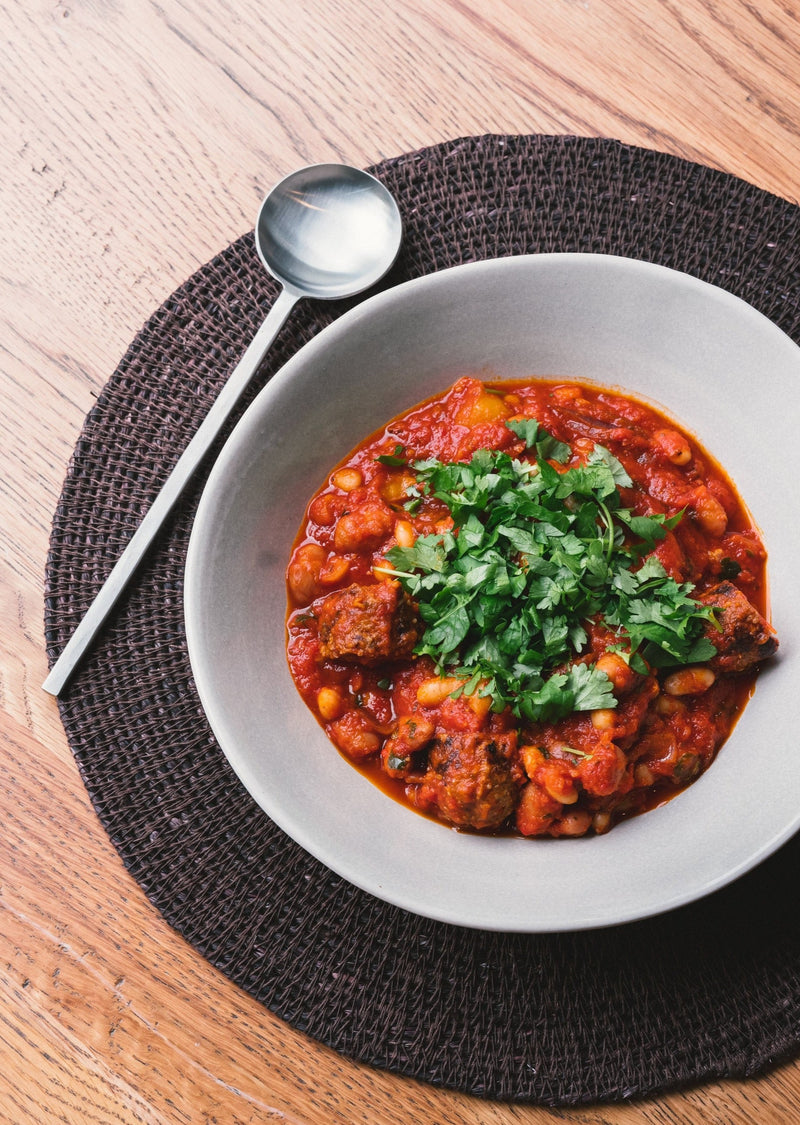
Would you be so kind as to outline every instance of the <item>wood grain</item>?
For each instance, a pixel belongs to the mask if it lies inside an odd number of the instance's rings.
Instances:
[[[559,1121],[596,1125],[787,1122],[800,1119],[800,1067],[792,1060],[754,1081],[713,1084],[636,1104],[564,1110],[489,1104],[353,1064],[290,1029],[235,988],[169,929],[125,871],[95,817],[64,739],[55,703],[39,689],[46,670],[42,629],[43,574],[51,516],[82,420],[138,327],[187,275],[252,225],[258,202],[269,184],[299,164],[334,159],[362,165],[456,136],[485,133],[569,133],[613,137],[710,164],[794,201],[800,194],[800,7],[787,0],[424,0],[83,0],[1,0],[0,82],[3,171],[0,183],[2,430],[0,755],[0,1123],[195,1123],[321,1125],[426,1122],[465,1125]]]

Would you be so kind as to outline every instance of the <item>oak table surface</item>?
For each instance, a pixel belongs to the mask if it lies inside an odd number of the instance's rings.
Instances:
[[[353,1063],[291,1029],[232,985],[167,926],[126,871],[95,816],[66,742],[55,701],[39,687],[46,673],[43,633],[43,575],[51,517],[80,424],[138,328],[183,280],[251,226],[265,189],[296,166],[330,160],[362,166],[459,136],[488,133],[539,133],[610,137],[708,164],[796,202],[800,193],[800,3],[786,0],[307,0],[0,0],[0,41],[2,402],[0,696],[0,1122],[183,1123],[322,1125],[422,1122],[465,1125],[559,1121],[598,1125],[800,1121],[800,1062],[784,1063],[755,1080],[712,1083],[636,1103],[562,1110],[481,1101]]]

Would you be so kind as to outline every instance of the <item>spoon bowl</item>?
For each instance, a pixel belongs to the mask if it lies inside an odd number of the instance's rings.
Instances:
[[[183,490],[216,439],[295,304],[302,296],[331,300],[356,295],[371,287],[391,268],[399,251],[403,229],[397,204],[385,187],[373,175],[345,165],[323,164],[306,167],[284,178],[268,193],[259,212],[256,229],[256,247],[264,266],[284,286],[271,310],[167,478],[157,496],[50,671],[42,687],[52,695],[59,695],[142,559]]]
[[[384,275],[397,256],[402,236],[402,224],[396,202],[383,184],[374,177],[358,169],[332,164],[321,164],[298,170],[279,182],[266,197],[259,212],[255,233],[257,252],[266,269],[291,292],[323,299],[336,299],[354,295],[372,286]]]

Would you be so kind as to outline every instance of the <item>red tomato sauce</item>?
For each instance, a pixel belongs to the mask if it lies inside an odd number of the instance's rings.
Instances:
[[[666,801],[706,770],[731,731],[752,690],[760,664],[777,649],[777,638],[766,618],[766,552],[750,516],[727,475],[696,440],[648,404],[607,389],[541,379],[519,382],[486,382],[464,377],[447,391],[396,418],[350,453],[311,499],[288,566],[287,660],[298,691],[337,749],[388,794],[420,812],[463,830],[571,837],[608,831],[617,821]],[[469,462],[476,450],[502,450],[519,459],[526,445],[506,423],[534,417],[555,439],[569,446],[569,465],[584,463],[598,445],[608,449],[624,468],[633,485],[619,489],[635,515],[683,516],[653,549],[670,578],[693,585],[693,597],[714,605],[719,625],[709,632],[717,654],[698,666],[633,670],[606,627],[587,621],[588,640],[575,659],[602,668],[612,683],[616,707],[575,712],[550,723],[524,721],[479,694],[453,693],[459,682],[413,651],[423,632],[412,601],[386,571],[385,555],[393,546],[411,547],[421,535],[442,535],[453,525],[448,506],[429,495],[414,505],[415,461]]]

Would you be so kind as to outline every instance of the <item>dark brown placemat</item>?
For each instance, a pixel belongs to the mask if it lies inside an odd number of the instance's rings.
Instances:
[[[182,616],[182,566],[203,480],[201,473],[59,705],[67,735],[96,811],[126,865],[163,916],[214,965],[291,1025],[357,1060],[486,1097],[563,1105],[640,1096],[702,1079],[751,1074],[796,1051],[800,1038],[800,912],[796,908],[800,837],[738,883],[701,902],[643,923],[577,934],[523,936],[463,930],[407,914],[354,889],[306,854],[267,819],[233,776],[205,721],[190,675]],[[405,226],[404,249],[387,285],[472,259],[549,251],[588,251],[627,255],[684,270],[744,297],[796,339],[800,338],[800,212],[797,207],[727,175],[659,153],[596,138],[491,136],[457,140],[384,162],[374,170],[400,200]],[[46,632],[50,660],[56,657],[277,293],[244,236],[183,284],[138,334],[85,422],[55,515],[47,567]],[[257,382],[259,387],[303,343],[346,307],[303,302],[280,337]]]

